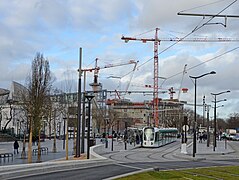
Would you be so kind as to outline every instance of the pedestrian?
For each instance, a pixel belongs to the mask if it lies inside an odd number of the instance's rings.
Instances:
[[[202,143],[203,136],[204,135],[200,134],[199,139],[199,143]]]
[[[19,145],[17,140],[15,140],[13,147],[14,145],[14,154],[18,154],[20,152],[18,151]]]

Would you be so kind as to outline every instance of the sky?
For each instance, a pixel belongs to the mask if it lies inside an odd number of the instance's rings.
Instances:
[[[130,64],[109,68],[101,68],[99,72],[99,81],[103,84],[103,89],[114,90],[135,90],[150,91],[154,89],[144,88],[146,84],[153,85],[154,67],[153,59],[154,53],[154,42],[143,43],[139,41],[131,41],[127,43],[121,40],[122,35],[129,37],[144,38],[155,38],[155,29],[159,27],[158,38],[162,40],[158,48],[159,60],[159,76],[165,79],[159,79],[160,92],[164,92],[173,87],[175,91],[174,98],[178,97],[180,87],[188,88],[188,93],[180,93],[179,100],[194,104],[194,81],[188,76],[198,76],[211,71],[215,71],[216,75],[209,75],[197,80],[197,104],[202,104],[202,97],[206,96],[206,103],[212,105],[213,97],[210,93],[217,93],[229,90],[232,92],[217,96],[217,100],[226,99],[228,100],[219,104],[225,106],[217,110],[219,116],[226,117],[230,114],[239,111],[239,85],[238,81],[239,53],[238,42],[180,42],[179,43],[162,41],[171,38],[186,38],[195,40],[199,38],[211,39],[220,38],[226,38],[239,39],[239,18],[227,18],[225,27],[225,18],[215,18],[210,20],[210,17],[183,16],[176,15],[178,12],[208,14],[239,15],[239,2],[232,0],[179,0],[175,1],[171,0],[90,0],[86,1],[80,0],[0,0],[0,73],[0,87],[9,89],[12,81],[16,81],[24,85],[31,68],[31,63],[37,52],[41,53],[50,61],[50,68],[55,79],[54,86],[66,91],[76,92],[78,86],[79,48],[82,48],[82,69],[95,67],[95,59],[98,58],[98,66],[103,67],[110,65],[125,64],[131,60],[138,61],[137,68],[133,71],[134,65]],[[152,100],[152,95],[142,94],[127,94],[122,97],[134,101]],[[93,81],[93,72],[87,72],[86,90],[91,90],[88,84]],[[168,99],[170,94],[166,93],[159,93],[159,98]],[[186,74],[181,73],[187,63]],[[112,94],[109,98],[115,98]],[[193,108],[188,104],[187,107]]]

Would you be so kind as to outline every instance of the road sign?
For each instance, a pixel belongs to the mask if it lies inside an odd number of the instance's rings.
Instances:
[[[189,130],[189,126],[187,125],[183,125],[182,129],[183,129],[184,132],[185,130],[188,131]]]

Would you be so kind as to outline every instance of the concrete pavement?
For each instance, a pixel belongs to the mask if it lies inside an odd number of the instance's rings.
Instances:
[[[178,158],[190,160],[203,160],[213,156],[216,156],[228,154],[235,152],[230,145],[230,141],[220,140],[222,141],[217,141],[217,147],[215,147],[215,151],[214,152],[213,144],[209,144],[209,147],[207,147],[207,143],[206,141],[202,141],[202,143],[199,143],[197,140],[196,149],[196,153],[194,158],[193,156],[193,143],[191,142],[188,144],[186,149],[187,153],[181,153],[181,149],[174,153],[174,156]]]

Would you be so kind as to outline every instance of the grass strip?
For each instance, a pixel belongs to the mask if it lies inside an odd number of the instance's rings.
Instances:
[[[159,180],[163,179],[178,180],[210,180],[214,179],[219,180],[239,180],[239,166],[225,166],[221,167],[199,168],[190,169],[176,170],[156,171],[151,171],[137,174],[117,179],[120,180],[133,180],[137,179],[144,180]]]

